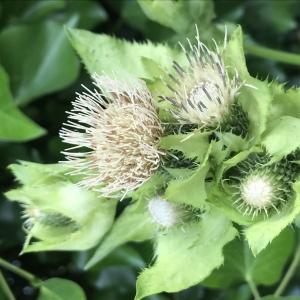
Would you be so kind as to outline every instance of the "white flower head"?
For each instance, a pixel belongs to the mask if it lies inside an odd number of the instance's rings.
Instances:
[[[277,207],[280,202],[286,202],[283,196],[286,191],[281,181],[282,180],[277,180],[275,176],[268,172],[262,171],[251,174],[241,181],[239,186],[238,197],[234,204],[238,204],[238,209],[244,212],[244,215],[252,215],[253,218],[257,216],[260,212],[264,212],[267,217],[268,215],[268,210],[273,209],[278,212],[278,208]]]
[[[86,91],[81,94],[77,94],[77,98],[73,103],[73,108],[68,114],[68,122],[64,124],[64,128],[59,132],[63,142],[74,145],[64,151],[66,158],[65,164],[70,166],[74,170],[69,174],[80,175],[84,178],[78,183],[82,186],[98,190],[105,196],[112,196],[117,193],[124,193],[133,190],[150,178],[160,164],[160,152],[157,148],[158,141],[163,132],[152,97],[146,86],[142,81],[136,80],[130,84],[103,76],[93,75],[95,89],[91,90],[84,87]]]
[[[243,84],[239,81],[237,72],[231,80],[222,56],[222,52],[213,39],[215,46],[215,50],[213,51],[200,41],[198,30],[197,30],[196,38],[196,43],[192,44],[189,39],[187,39],[189,46],[188,50],[180,44],[187,58],[188,65],[184,66],[175,61],[173,63],[174,71],[174,75],[170,74],[170,81],[167,85],[172,94],[169,97],[161,97],[171,102],[173,106],[171,111],[180,124],[197,124],[201,127],[206,127],[217,126],[229,112],[231,106],[234,102],[236,95]],[[226,47],[227,36],[225,33],[224,48]]]
[[[165,228],[169,228],[179,223],[181,219],[181,215],[182,213],[180,208],[175,204],[163,199],[164,198],[158,197],[154,197],[149,201],[148,205],[148,209],[151,217],[154,222],[160,226]]]

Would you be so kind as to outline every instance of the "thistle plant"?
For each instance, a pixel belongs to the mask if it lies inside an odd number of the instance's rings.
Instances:
[[[25,227],[29,236],[22,252],[57,250],[85,250],[99,245],[85,266],[87,270],[97,264],[114,249],[128,242],[153,241],[154,262],[142,271],[137,280],[136,300],[161,292],[176,292],[201,283],[215,288],[228,268],[235,277],[227,279],[230,283],[247,282],[256,299],[261,299],[254,284],[273,284],[278,280],[289,255],[288,251],[271,279],[267,276],[255,276],[255,261],[270,256],[276,262],[278,244],[286,244],[291,250],[293,245],[288,228],[294,223],[300,213],[300,134],[300,89],[287,89],[275,82],[261,81],[249,75],[243,51],[243,36],[240,28],[235,28],[223,42],[213,40],[214,45],[211,49],[199,39],[203,32],[197,32],[195,44],[187,39],[188,47],[182,46],[180,51],[165,45],[131,43],[72,29],[67,34],[93,79],[94,88],[79,93],[60,133],[61,140],[71,146],[62,152],[66,159],[61,164],[46,166],[21,162],[11,167],[21,186],[7,193],[8,199],[20,202],[24,207]],[[227,261],[240,260],[237,268]],[[168,79],[161,80],[161,74],[170,74]]]

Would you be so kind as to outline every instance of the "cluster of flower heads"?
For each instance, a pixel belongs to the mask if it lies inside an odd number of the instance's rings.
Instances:
[[[65,164],[71,167],[70,174],[81,176],[80,185],[84,187],[98,191],[104,196],[122,198],[129,192],[134,190],[147,181],[162,165],[168,153],[159,148],[160,138],[167,134],[167,124],[161,123],[154,99],[144,82],[138,80],[128,83],[105,76],[95,74],[92,81],[95,86],[93,90],[85,88],[85,92],[78,94],[76,99],[73,103],[73,108],[68,114],[68,119],[60,133],[64,142],[73,145],[64,151],[66,158]],[[226,48],[227,35],[221,51],[214,40],[215,48],[211,50],[201,42],[197,32],[196,43],[192,44],[188,39],[188,47],[181,46],[186,58],[186,64],[173,61],[173,71],[163,81],[169,91],[166,95],[160,95],[161,99],[169,102],[171,106],[170,111],[174,119],[172,124],[177,124],[178,128],[188,125],[190,129],[207,130],[228,130],[232,132],[237,123],[242,120],[237,126],[243,130],[238,135],[245,136],[247,116],[236,101],[240,89],[248,84],[239,79],[237,71],[231,76],[229,70],[222,57],[222,50]],[[239,189],[235,194],[237,207],[245,213],[255,216],[263,211],[267,215],[270,208],[277,210],[278,203],[284,201],[282,182],[270,168],[265,168],[260,173],[250,167],[234,185]],[[183,214],[180,208],[158,196],[149,201],[148,210],[154,221],[163,227],[170,227],[178,223]]]

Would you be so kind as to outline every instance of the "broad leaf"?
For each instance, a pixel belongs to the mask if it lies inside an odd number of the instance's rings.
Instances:
[[[174,292],[182,290],[194,285],[200,282],[204,279],[216,268],[220,266],[223,262],[222,247],[235,237],[236,231],[232,226],[230,221],[214,211],[210,211],[202,216],[201,221],[183,225],[183,228],[179,227],[172,228],[166,233],[161,233],[157,238],[155,250],[156,260],[152,266],[144,270],[138,278],[137,285],[137,291],[135,300],[138,300],[150,295],[162,292]]]
[[[0,130],[0,140],[9,141],[27,141],[38,137],[44,134],[45,130],[38,126],[21,112],[16,106],[13,100],[9,87],[9,83],[7,75],[2,67],[0,65],[0,117],[1,121]]]
[[[206,154],[209,147],[209,133],[199,132],[194,132],[191,134],[177,134],[165,136],[160,139],[160,147],[167,150],[176,150],[180,151],[184,153],[186,157],[191,158],[197,158],[197,161],[202,162]]]
[[[152,221],[148,212],[147,207],[147,201],[138,201],[128,206],[118,219],[115,222],[112,228],[105,237],[91,258],[86,265],[86,270],[92,267],[98,263],[112,251],[119,246],[128,242],[131,241],[139,242],[150,239],[153,237],[156,230],[156,226]]]
[[[244,86],[241,90],[238,99],[239,103],[241,104],[249,119],[249,139],[252,143],[259,142],[261,134],[263,133],[266,128],[267,117],[270,110],[272,98],[268,87],[268,83],[256,79],[250,76],[247,69],[243,47],[243,34],[240,26],[230,35],[230,39],[224,51],[224,56],[225,64],[230,67],[229,71],[232,70],[232,73],[237,72],[241,81],[245,81],[249,86]]]
[[[259,285],[272,285],[279,280],[284,267],[286,263],[293,251],[294,241],[294,232],[290,229],[288,229],[283,232],[265,249],[255,257],[253,255],[246,242],[237,239],[225,246],[224,251],[225,262],[223,266],[213,272],[209,278],[204,283],[206,286],[216,288],[224,288],[232,285],[250,280]]]
[[[86,268],[90,268],[99,262],[112,251],[116,248],[125,243],[131,241],[139,242],[150,239],[153,237],[156,231],[156,226],[153,222],[148,211],[147,203],[153,197],[157,196],[164,184],[166,179],[160,174],[156,174],[136,191],[132,195],[133,199],[136,201],[125,208],[121,215],[115,221],[111,229],[104,238],[100,245],[86,265]]]
[[[165,198],[173,202],[190,205],[200,208],[205,208],[206,204],[205,201],[207,197],[206,190],[205,181],[207,173],[209,169],[209,164],[206,160],[192,175],[186,178],[180,178],[172,180],[169,183],[165,193]]]
[[[86,300],[86,297],[81,287],[76,283],[70,280],[59,278],[51,278],[41,283],[39,297],[38,295],[38,300],[70,300],[68,299],[77,300]]]
[[[204,30],[209,24],[214,16],[213,5],[212,1],[209,0],[205,1],[181,0],[177,1],[167,0],[162,1],[158,0],[137,0],[140,6],[148,18],[162,25],[170,28],[179,33],[185,33],[190,30],[190,28],[196,24],[199,26],[200,30]]]
[[[275,82],[270,82],[270,88],[273,98],[272,105],[270,108],[269,116],[269,121],[271,122],[283,116],[290,116],[296,118],[300,118],[300,88],[292,88],[285,90],[284,86]]]
[[[254,255],[256,255],[266,248],[269,243],[271,243],[274,238],[279,235],[282,230],[293,222],[296,217],[300,212],[300,183],[298,180],[293,186],[295,194],[285,208],[278,214],[276,214],[267,219],[254,224],[249,227],[245,230],[245,235],[251,249]]]
[[[24,246],[23,252],[29,252],[53,250],[83,250],[95,246],[111,226],[114,218],[116,201],[101,198],[97,193],[80,188],[73,182],[74,178],[65,175],[66,171],[65,167],[58,165],[40,165],[32,163],[23,163],[20,165],[14,165],[10,168],[16,172],[17,179],[24,184],[20,187],[5,194],[11,201],[17,201],[24,206],[25,213],[30,220],[28,231],[28,238]],[[30,237],[35,237],[38,241],[30,243]]]
[[[274,120],[269,126],[263,138],[262,143],[266,148],[267,152],[273,156],[273,158],[278,160],[286,156],[300,147],[300,118],[296,118],[288,116],[284,116]]]
[[[158,75],[150,68],[145,65],[143,58],[152,59],[163,70],[168,70],[171,68],[173,59],[178,57],[178,53],[165,45],[158,44],[156,45],[149,42],[141,44],[134,42],[133,43],[103,34],[95,34],[88,31],[75,29],[68,29],[67,34],[71,43],[81,58],[87,70],[91,74],[96,73],[100,74],[104,73],[122,79],[128,79],[128,74],[139,78],[152,80]]]
[[[79,70],[79,63],[74,52],[68,43],[62,25],[48,21],[32,25],[17,25],[11,26],[2,31],[0,35],[0,58],[1,62],[11,78],[12,89],[16,102],[23,105],[42,95],[57,91],[64,88],[72,83],[77,77]],[[70,19],[69,26],[75,25],[76,19]]]

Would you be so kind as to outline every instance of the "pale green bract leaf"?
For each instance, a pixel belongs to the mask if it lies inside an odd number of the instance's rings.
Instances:
[[[206,152],[202,162],[200,166],[191,175],[186,178],[184,177],[180,177],[176,179],[170,181],[164,195],[165,198],[173,202],[184,204],[191,205],[198,208],[204,209],[207,205],[205,201],[207,197],[205,179],[210,167],[208,159],[211,151],[212,146],[209,146]]]
[[[88,269],[92,267],[98,263],[112,251],[116,248],[130,241],[139,242],[151,239],[154,235],[156,227],[154,223],[151,221],[150,216],[147,209],[147,203],[144,201],[138,201],[127,207],[121,215],[115,222],[112,228],[102,242],[84,268]]]
[[[178,58],[181,54],[165,45],[159,44],[155,45],[150,42],[142,43],[130,42],[103,34],[95,34],[88,31],[75,29],[67,29],[67,34],[71,43],[81,58],[87,70],[91,74],[96,73],[101,74],[103,73],[117,78],[129,80],[128,75],[143,79],[151,80],[160,75],[155,73],[156,68],[150,68],[143,58],[150,59],[156,62],[159,67],[163,70],[169,70],[172,66],[172,61]]]
[[[191,29],[196,23],[201,31],[205,29],[210,23],[214,16],[213,4],[211,0],[203,1],[180,0],[178,1],[166,0],[162,1],[158,0],[138,0],[138,2],[143,11],[148,18],[162,25],[170,28],[179,33],[185,33]]]
[[[207,192],[207,202],[227,217],[232,221],[240,225],[248,225],[252,223],[252,220],[250,216],[244,215],[234,207],[233,203],[234,201],[232,198],[231,194],[225,192],[223,188],[219,186],[211,184],[207,184],[206,188]]]
[[[274,120],[269,126],[263,138],[262,143],[266,148],[267,152],[273,156],[273,158],[278,160],[289,154],[295,150],[300,147],[300,118],[296,118],[289,116],[284,116]]]
[[[208,150],[209,146],[209,133],[205,132],[194,132],[191,134],[179,134],[169,135],[161,138],[159,145],[162,149],[171,150],[177,150],[183,152],[187,158],[196,158],[198,162],[202,162]]]
[[[293,222],[296,217],[300,212],[300,181],[297,181],[293,186],[295,196],[292,202],[286,206],[286,208],[279,213],[272,216],[267,219],[254,224],[249,227],[245,229],[245,236],[254,255],[259,254],[262,250],[266,248],[269,243],[277,236],[279,235],[282,230]]]
[[[274,239],[270,245],[255,257],[253,255],[247,243],[237,239],[236,239],[224,247],[224,253],[225,261],[223,266],[216,270],[204,281],[203,285],[213,288],[224,288],[246,281],[251,280],[258,285],[272,285],[279,280],[286,263],[293,251],[294,247],[294,234],[292,229],[287,229],[281,233],[278,237]]]
[[[248,117],[249,121],[249,130],[248,139],[254,144],[260,141],[260,137],[266,128],[267,119],[270,109],[272,100],[271,93],[268,86],[268,82],[261,81],[250,76],[247,69],[243,47],[243,35],[241,27],[239,27],[230,35],[230,39],[223,53],[226,66],[231,67],[227,69],[233,73],[236,71],[239,76],[240,80],[251,86],[245,86],[240,90],[240,94],[238,97],[238,101],[242,106]]]
[[[47,280],[42,282],[40,288],[39,297],[38,295],[38,300],[70,300],[68,299],[77,300],[86,300],[86,297],[81,287],[76,283],[70,280],[59,278],[51,278]]]
[[[180,178],[172,180],[169,183],[164,196],[168,201],[184,204],[191,205],[195,207],[202,208],[206,208],[206,203],[205,201],[207,197],[206,191],[205,180],[207,173],[209,169],[209,164],[206,160],[202,165],[197,168],[197,169],[192,175],[187,178]]]
[[[36,25],[17,25],[11,26],[2,31],[0,35],[0,56],[1,62],[10,76],[14,97],[17,103],[23,105],[37,98],[42,95],[57,91],[66,87],[72,83],[76,78],[79,72],[79,62],[74,52],[66,39],[62,25],[54,22],[47,21]],[[75,25],[76,19],[69,19],[69,26]]]
[[[284,86],[276,82],[271,82],[269,86],[273,97],[272,105],[270,108],[269,117],[269,121],[271,122],[283,116],[290,116],[296,118],[300,118],[300,88],[291,88],[285,91]]]
[[[28,237],[24,247],[23,252],[29,252],[55,250],[84,250],[95,246],[112,225],[115,213],[116,201],[102,198],[97,193],[80,188],[73,182],[74,178],[66,175],[66,168],[61,165],[41,165],[33,163],[23,162],[19,165],[12,165],[11,170],[15,172],[17,179],[24,185],[19,188],[7,192],[6,195],[10,200],[19,202],[24,208],[32,219],[31,225],[28,229]],[[34,237],[39,240],[30,244],[30,237]],[[30,216],[31,212],[36,213]]]
[[[0,140],[5,141],[24,142],[32,139],[37,138],[44,134],[45,134],[45,130],[37,125],[22,113],[17,107],[13,99],[9,88],[9,84],[8,77],[4,70],[0,65],[0,118],[1,122],[0,129]]]
[[[161,174],[157,173],[144,184],[136,191],[132,194],[132,198],[136,200],[135,202],[128,206],[124,210],[114,223],[111,229],[107,234],[85,267],[86,269],[90,268],[99,262],[112,251],[116,248],[130,241],[139,242],[150,239],[154,236],[156,230],[156,226],[151,219],[147,206],[148,200],[156,196],[164,185],[166,179]]]
[[[210,211],[203,215],[200,222],[197,222],[176,227],[169,229],[167,233],[162,233],[157,237],[156,246],[156,260],[154,265],[144,270],[138,278],[137,283],[137,291],[135,300],[141,299],[147,296],[162,292],[176,292],[187,288],[197,284],[207,277],[216,268],[220,266],[223,262],[222,247],[234,238],[237,232],[233,227],[230,221],[223,216],[214,211]]]

